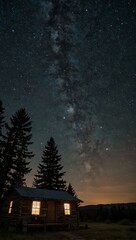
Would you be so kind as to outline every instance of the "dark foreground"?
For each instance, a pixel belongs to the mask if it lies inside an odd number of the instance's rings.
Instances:
[[[91,240],[135,240],[136,238],[136,224],[125,225],[117,224],[94,223],[90,223],[86,225],[86,223],[83,223],[80,228],[81,229],[68,232],[63,232],[59,231],[55,232],[45,232],[47,233],[41,232],[21,233],[9,232],[5,232],[1,230],[0,235],[0,240],[51,240],[76,240],[80,239]]]

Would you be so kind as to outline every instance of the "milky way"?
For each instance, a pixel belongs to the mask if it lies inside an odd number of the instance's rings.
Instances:
[[[4,0],[0,4],[0,18],[1,22],[0,33],[0,98],[4,103],[6,120],[9,121],[9,117],[17,110],[22,107],[25,107],[33,122],[33,149],[35,156],[31,164],[33,168],[33,172],[28,176],[28,184],[31,184],[32,179],[41,158],[43,148],[50,136],[54,137],[58,146],[59,150],[62,155],[62,163],[67,173],[65,178],[71,182],[81,196],[86,195],[86,202],[132,201],[136,200],[135,190],[136,182],[135,176],[136,164],[136,130],[135,126],[136,120],[136,70],[135,66],[136,60],[136,6],[135,1],[126,0],[118,1],[102,1],[98,0],[92,1],[87,0],[73,1],[69,1],[70,14],[68,15],[69,25],[63,25],[63,17],[55,20],[53,27],[48,27],[51,12],[53,8],[53,1],[26,0],[22,1]],[[61,44],[58,40],[64,40],[64,28],[71,43],[71,46],[68,51],[68,57],[64,56],[66,44],[61,58],[53,57],[60,56]],[[62,59],[62,63],[58,73],[58,62]],[[106,198],[101,199],[101,192],[105,193]],[[66,69],[68,72],[68,78],[66,81]],[[61,12],[65,12],[63,8]]]

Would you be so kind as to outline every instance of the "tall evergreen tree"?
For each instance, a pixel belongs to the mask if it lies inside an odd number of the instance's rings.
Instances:
[[[33,153],[27,148],[33,143],[30,141],[32,136],[31,131],[31,123],[30,118],[27,113],[25,109],[20,109],[12,116],[10,120],[11,125],[10,127],[7,123],[6,126],[6,133],[4,137],[4,147],[2,155],[2,172],[0,188],[0,194],[1,196],[3,192],[9,185],[14,184],[22,185],[26,182],[24,176],[31,171],[30,167],[28,166],[30,162],[29,160],[34,156]]]
[[[70,182],[67,188],[67,192],[75,197],[77,197],[77,195],[72,185],[71,184]]]
[[[4,126],[5,124],[4,117],[3,113],[4,115],[4,110],[3,105],[1,99],[0,101],[0,176],[2,176],[3,170],[3,160],[2,156],[3,146],[4,141],[3,140],[2,129]]]
[[[1,141],[2,133],[2,129],[5,123],[4,120],[4,114],[3,116],[4,112],[5,109],[4,109],[2,101],[0,99],[0,139]]]
[[[4,117],[4,112],[5,108],[4,110],[2,102],[0,99],[0,163],[1,161],[1,155],[2,151],[3,141],[2,128],[3,128],[5,124]]]
[[[45,150],[43,151],[42,160],[38,167],[38,172],[35,176],[34,180],[33,185],[38,188],[43,188],[57,190],[65,190],[66,188],[66,182],[61,178],[64,176],[65,172],[62,172],[63,167],[60,163],[61,157],[62,156],[58,154],[57,146],[53,138],[51,137],[49,141],[47,141],[47,146],[45,146]]]

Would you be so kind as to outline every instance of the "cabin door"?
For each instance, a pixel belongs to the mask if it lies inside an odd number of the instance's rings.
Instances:
[[[55,206],[55,202],[53,201],[49,201],[48,203],[47,218],[47,222],[51,223],[55,222],[56,210]]]

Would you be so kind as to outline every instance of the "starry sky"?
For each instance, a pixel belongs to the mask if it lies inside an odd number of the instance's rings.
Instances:
[[[8,122],[11,115],[20,108],[25,107],[32,121],[33,144],[31,148],[36,156],[31,161],[32,172],[27,176],[27,184],[31,187],[33,177],[36,172],[38,164],[41,160],[42,152],[47,141],[51,136],[55,139],[59,152],[62,156],[61,162],[66,172],[65,180],[71,183],[75,189],[79,198],[83,200],[85,204],[114,203],[117,202],[136,202],[136,178],[135,174],[136,170],[136,4],[135,0],[81,0],[79,1],[73,0],[71,6],[71,20],[70,27],[72,34],[72,39],[73,49],[69,50],[69,59],[77,70],[74,76],[70,76],[68,81],[73,83],[68,85],[68,89],[62,89],[65,79],[60,78],[54,74],[55,68],[54,62],[49,61],[50,57],[50,51],[48,47],[49,37],[48,32],[49,11],[53,6],[53,1],[39,0],[0,0],[0,99],[4,102],[6,121]],[[59,50],[60,46],[55,45],[55,33],[52,37],[53,49],[55,53]],[[62,63],[61,72],[65,70]]]

